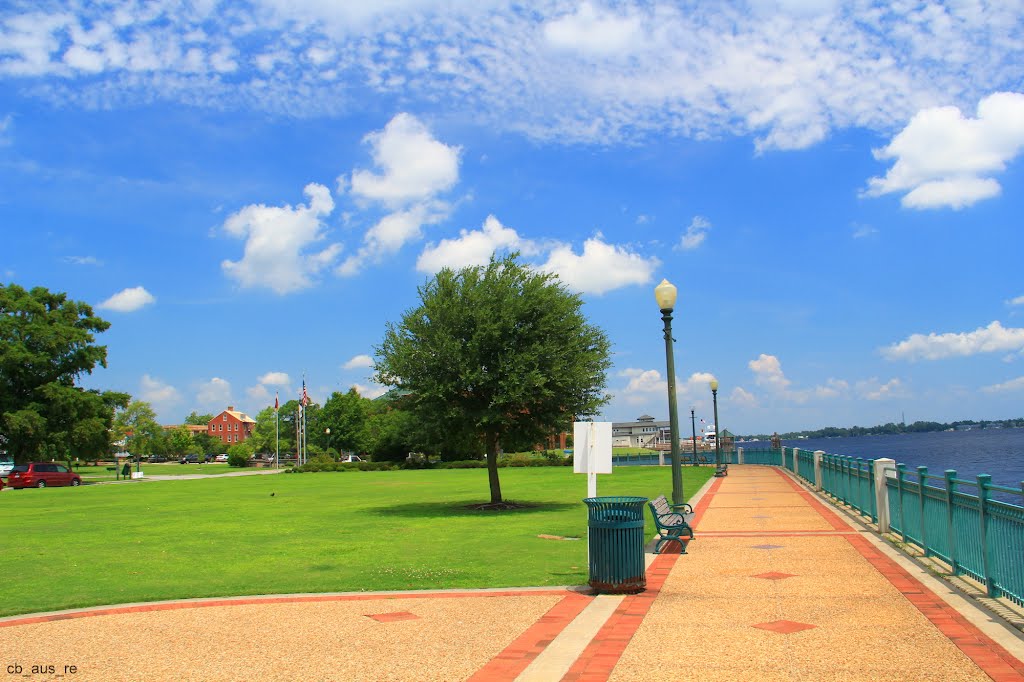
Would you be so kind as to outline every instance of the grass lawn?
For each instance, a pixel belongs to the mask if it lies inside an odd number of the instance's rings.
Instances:
[[[164,463],[142,463],[142,471],[147,476],[155,476],[198,474],[219,474],[244,470],[237,468],[232,468],[226,463],[182,464],[175,462]],[[115,472],[106,470],[110,465],[102,465],[100,466],[83,466],[74,468],[75,472],[79,473],[85,483],[92,482],[115,480]],[[132,472],[136,470],[136,464],[132,463]],[[121,472],[119,465],[117,473]]]
[[[153,482],[141,484],[0,491],[5,540],[0,560],[0,616],[82,606],[191,597],[307,592],[585,584],[587,577],[585,541],[540,540],[538,534],[586,537],[586,478],[567,467],[503,468],[500,474],[504,498],[536,506],[512,512],[477,512],[463,507],[488,500],[487,469],[291,474]],[[670,468],[628,466],[599,478],[598,494],[655,496],[671,492]],[[714,473],[711,467],[684,468],[684,491],[690,496]],[[648,535],[655,531],[646,513]]]

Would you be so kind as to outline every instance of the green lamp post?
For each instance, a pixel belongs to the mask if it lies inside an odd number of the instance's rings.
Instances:
[[[717,395],[719,383],[717,379],[711,379],[710,386],[712,391],[713,397],[715,428],[715,454],[716,468],[715,477],[721,477],[727,475],[727,468],[722,459],[720,444],[720,426],[718,421],[717,402]]]
[[[661,312],[664,323],[664,335],[666,351],[668,395],[671,447],[672,491],[672,500],[673,506],[684,506],[679,436],[679,430],[675,378],[673,341],[671,327],[672,315],[677,297],[677,288],[665,279],[660,283],[655,289],[655,298]]]

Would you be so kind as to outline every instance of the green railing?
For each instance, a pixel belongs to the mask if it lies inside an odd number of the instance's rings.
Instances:
[[[1024,485],[1014,488],[993,484],[989,475],[979,475],[975,481],[957,479],[955,470],[947,470],[943,476],[929,475],[926,467],[918,467],[916,471],[908,471],[904,464],[885,471],[891,529],[904,541],[918,545],[926,556],[933,555],[948,563],[954,575],[966,574],[984,585],[989,596],[1003,596],[1024,606]],[[1020,500],[1021,504],[1012,504],[1008,499]],[[993,499],[994,494],[1007,499]]]
[[[743,459],[745,464],[769,465],[780,466],[782,462],[782,452],[778,449],[743,449]],[[733,459],[732,463],[738,463],[738,460]]]

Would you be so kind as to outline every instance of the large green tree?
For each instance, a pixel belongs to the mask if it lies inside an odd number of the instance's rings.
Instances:
[[[114,418],[114,431],[121,438],[127,437],[129,450],[133,455],[166,454],[162,451],[169,449],[162,427],[156,422],[156,414],[149,402],[134,400],[117,412]]]
[[[54,293],[41,286],[28,290],[14,284],[0,285],[0,449],[6,449],[16,462],[45,458],[93,457],[105,455],[110,443],[109,431],[115,407],[126,405],[130,396],[124,393],[87,390],[77,385],[82,375],[91,373],[97,365],[106,367],[106,347],[94,344],[94,335],[109,329],[109,323],[95,315],[88,304],[71,300],[63,293]]]
[[[338,451],[362,451],[366,449],[366,422],[370,412],[372,401],[360,396],[354,387],[347,392],[333,392],[318,414],[318,426],[317,439],[320,445],[326,449],[332,448]],[[324,430],[330,428],[329,436]]]
[[[195,411],[193,411],[184,419],[184,424],[189,425],[207,425],[213,418],[213,414],[199,414]]]
[[[492,505],[503,502],[497,466],[497,452],[503,439],[538,442],[554,431],[565,430],[572,419],[594,414],[609,399],[604,390],[611,346],[604,332],[588,322],[582,312],[582,299],[565,288],[556,275],[535,271],[520,262],[516,253],[481,266],[443,270],[419,289],[420,305],[404,313],[399,324],[388,323],[383,342],[376,348],[376,381],[408,391],[407,407],[432,431],[443,431],[458,437],[482,439],[486,453]]]

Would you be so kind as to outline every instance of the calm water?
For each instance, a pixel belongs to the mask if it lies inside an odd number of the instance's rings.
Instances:
[[[784,440],[784,445],[805,450],[822,450],[827,453],[875,459],[883,457],[891,458],[913,470],[918,466],[927,466],[929,474],[941,476],[946,469],[955,469],[959,479],[973,480],[979,473],[992,475],[992,482],[1003,486],[1018,487],[1024,479],[1024,429],[988,429],[981,430],[835,438]],[[749,443],[747,447],[758,448],[760,443]]]

